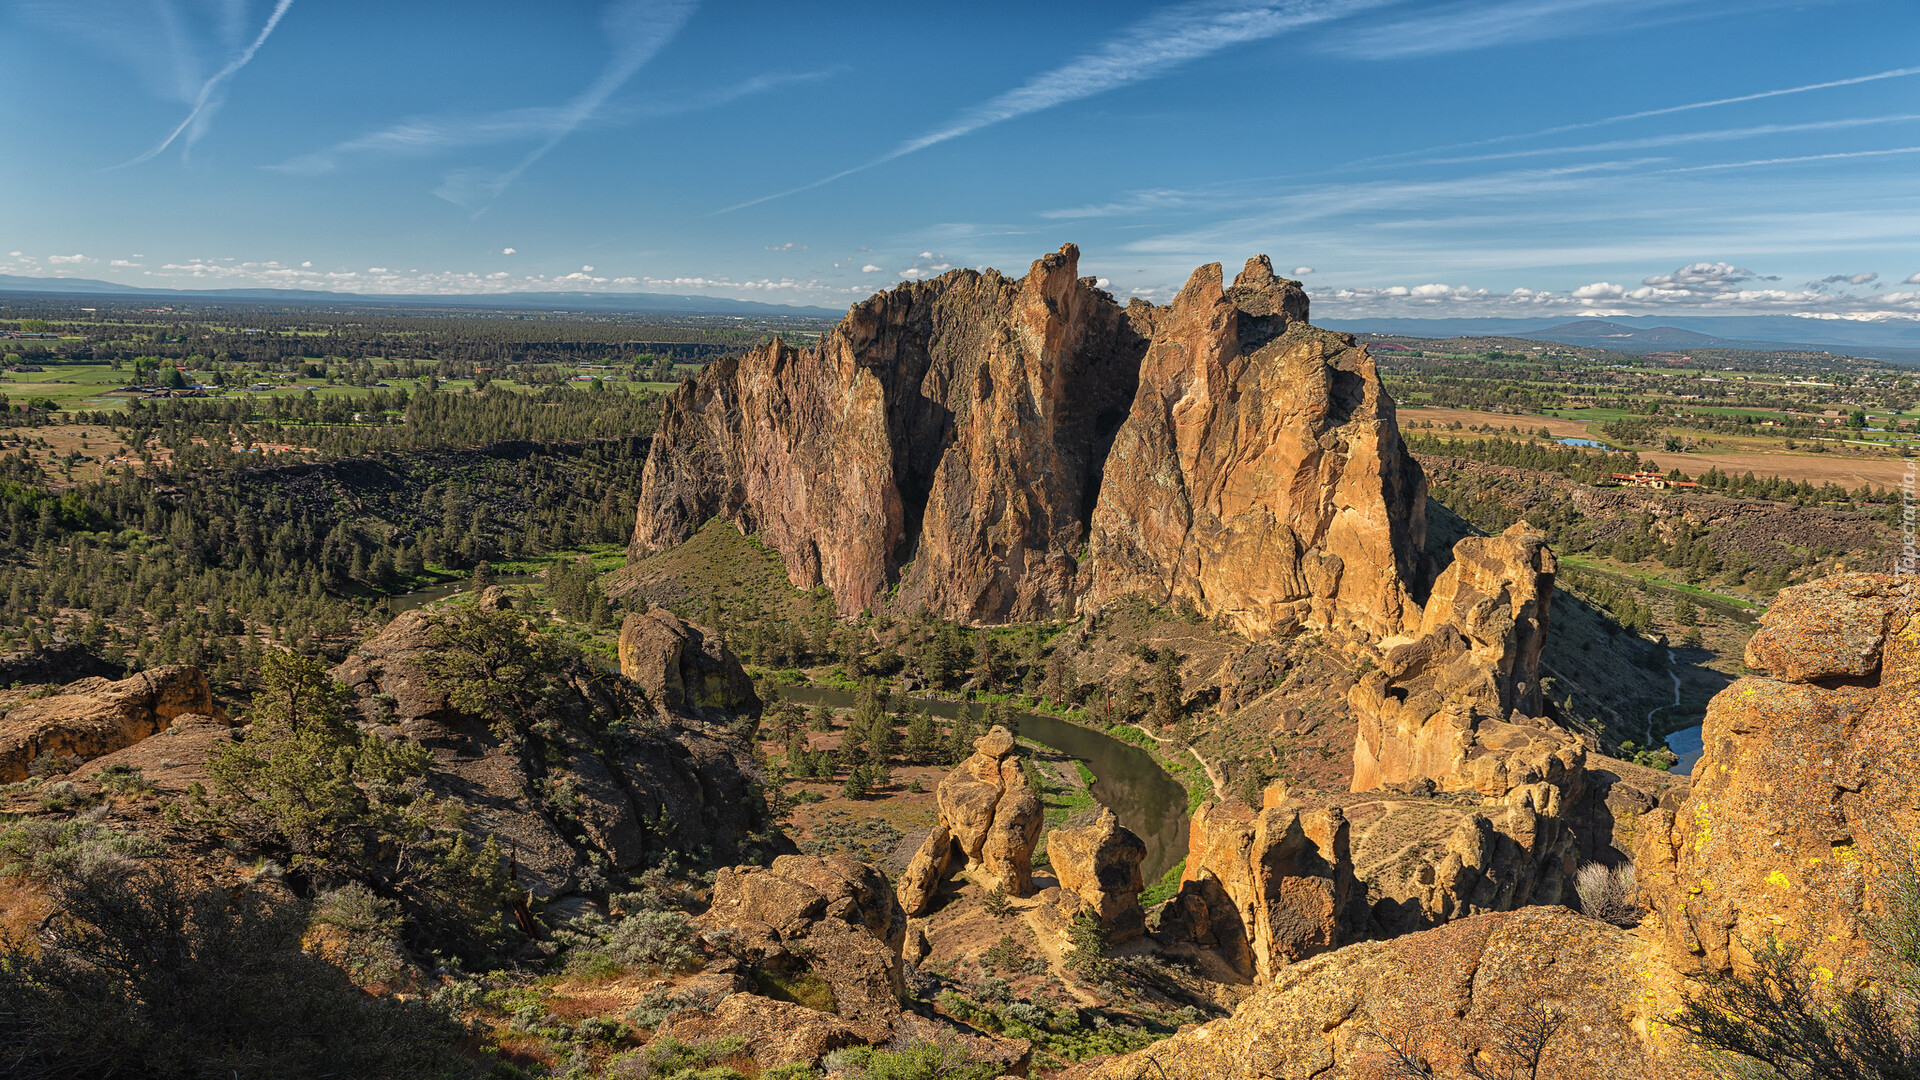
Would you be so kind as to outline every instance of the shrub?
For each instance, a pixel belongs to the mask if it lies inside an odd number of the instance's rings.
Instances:
[[[1634,865],[1625,863],[1611,868],[1597,863],[1589,863],[1581,868],[1576,879],[1576,890],[1583,912],[1593,918],[1625,927],[1636,925],[1645,913],[1639,900]]]
[[[1705,977],[1707,992],[1685,1004],[1671,1024],[1694,1039],[1715,1071],[1726,1076],[1775,1080],[1846,1080],[1869,1077],[1893,1079],[1920,1077],[1920,1018],[1914,1004],[1920,997],[1920,879],[1909,865],[1889,873],[1882,881],[1883,913],[1862,926],[1870,948],[1861,971],[1835,973],[1810,965],[1803,946],[1774,938],[1746,945],[1754,960],[1751,967]]]
[[[359,982],[390,982],[400,977],[407,968],[399,942],[404,923],[397,903],[379,896],[355,881],[323,895],[316,901],[310,927],[329,927],[338,933],[338,943],[329,956]]]
[[[570,947],[569,968],[578,972],[602,960],[623,968],[675,973],[699,968],[703,960],[697,932],[686,914],[676,910],[643,909],[614,921],[591,913],[554,932],[554,939]]]
[[[275,905],[253,892],[197,887],[160,868],[110,873],[62,889],[36,948],[0,943],[0,1044],[7,1048],[7,1076],[29,1078],[93,1076],[188,1077],[467,1077],[478,1072],[457,1050],[468,1034],[437,1008],[363,994],[340,969],[300,949],[303,914],[296,905]]]
[[[746,1043],[745,1038],[735,1036],[691,1045],[673,1038],[658,1039],[641,1049],[629,1052],[611,1061],[604,1075],[613,1080],[744,1080],[744,1074],[726,1062],[745,1057]]]
[[[829,1062],[839,1067],[858,1080],[993,1080],[1001,1071],[993,1064],[969,1062],[966,1050],[956,1042],[929,1039],[916,1042],[896,1052],[867,1047],[851,1048],[829,1056]]]
[[[46,880],[61,878],[88,880],[104,874],[121,872],[129,867],[131,860],[161,854],[161,845],[140,833],[115,830],[104,823],[104,806],[74,819],[56,822],[27,819],[0,832],[0,874]]]

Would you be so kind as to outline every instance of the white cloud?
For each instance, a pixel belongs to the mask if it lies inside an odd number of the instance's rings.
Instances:
[[[506,247],[501,250],[501,254],[505,256],[510,256],[517,253],[516,249],[512,247]]]
[[[580,270],[581,273],[591,274],[595,268],[590,265],[583,265]]]
[[[47,261],[52,264],[61,265],[80,265],[96,263],[97,259],[80,254],[72,255],[53,255],[48,257]]]
[[[311,261],[304,261],[300,264],[302,268],[311,268],[313,264]]]
[[[111,267],[120,268],[141,268],[144,264],[127,259],[112,259],[109,264]]]
[[[882,272],[883,268],[874,264],[869,263],[862,266],[861,273],[875,273]]]
[[[805,251],[809,248],[805,245],[789,241],[778,245],[767,245],[763,249],[770,252],[791,251]]]
[[[1292,274],[1297,277],[1303,277],[1315,273],[1315,269],[1310,266],[1301,266],[1293,268]]]
[[[1868,284],[1877,280],[1879,276],[1877,272],[1865,272],[1863,273],[1830,275],[1816,282],[1810,283],[1810,287],[1835,284],[1861,285]]]
[[[1750,270],[1736,267],[1724,262],[1711,263],[1699,262],[1678,269],[1669,274],[1651,276],[1642,280],[1646,286],[1689,288],[1733,285],[1753,279],[1757,276]]]
[[[1913,284],[1920,285],[1920,272],[1917,272],[1903,280],[1903,284]]]

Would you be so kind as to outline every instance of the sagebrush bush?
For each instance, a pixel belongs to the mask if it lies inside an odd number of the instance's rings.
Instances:
[[[700,967],[705,959],[699,947],[699,936],[686,913],[675,910],[644,909],[613,921],[597,914],[585,915],[553,933],[553,939],[569,947],[568,968],[577,971],[603,969],[609,964],[624,969],[675,974]]]
[[[1611,868],[1597,863],[1589,863],[1581,868],[1576,879],[1576,891],[1580,900],[1582,912],[1596,919],[1625,927],[1636,925],[1644,915],[1638,892],[1634,866],[1628,862]]]
[[[29,877],[38,880],[72,879],[85,880],[127,868],[134,859],[158,855],[162,845],[141,833],[114,829],[103,822],[106,808],[101,805],[67,821],[24,820],[0,832],[0,875]]]

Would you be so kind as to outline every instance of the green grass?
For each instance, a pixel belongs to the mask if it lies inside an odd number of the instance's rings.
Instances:
[[[1750,615],[1758,615],[1766,610],[1766,605],[1711,590],[1686,582],[1613,563],[1579,555],[1555,555],[1560,562],[1576,569],[1609,577],[1632,578],[1649,586],[1686,594],[1700,600],[1731,605]]]

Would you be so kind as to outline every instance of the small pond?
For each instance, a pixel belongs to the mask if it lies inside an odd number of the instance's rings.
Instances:
[[[1152,754],[1142,748],[1100,732],[1043,714],[1009,710],[1007,716],[1017,735],[1049,747],[1085,763],[1095,778],[1091,791],[1097,801],[1113,810],[1120,823],[1141,837],[1148,849],[1141,871],[1150,885],[1187,856],[1188,826],[1186,791],[1160,767]],[[843,691],[783,686],[782,694],[805,705],[823,702],[834,707],[851,708],[855,696]],[[916,704],[926,704],[935,715],[952,718],[968,705],[960,702],[915,698]]]
[[[1611,449],[1607,444],[1601,441],[1592,439],[1575,437],[1559,437],[1555,441],[1563,445],[1577,447],[1591,448],[1604,450]]]

